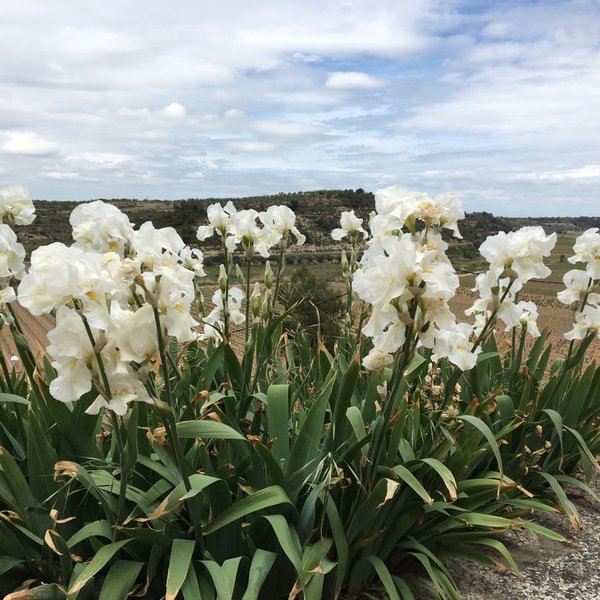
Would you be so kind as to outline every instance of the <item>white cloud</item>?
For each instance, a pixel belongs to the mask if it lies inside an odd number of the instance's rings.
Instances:
[[[129,118],[146,118],[152,116],[152,112],[149,108],[145,107],[133,108],[125,107],[117,110],[117,114]]]
[[[378,78],[372,76],[365,73],[352,71],[347,71],[345,72],[336,72],[329,74],[329,75],[325,84],[327,88],[344,90],[361,89],[375,89],[381,87],[384,82]]]
[[[576,181],[587,182],[591,184],[597,185],[597,180],[600,179],[600,164],[588,165],[576,169],[538,172],[518,174],[513,177],[515,181],[541,182],[546,181],[555,182]]]
[[[85,152],[78,155],[73,155],[66,157],[66,162],[77,163],[86,163],[95,167],[106,168],[114,168],[129,162],[133,160],[133,156],[125,154],[102,152]]]
[[[238,141],[231,141],[226,143],[226,147],[233,152],[252,153],[259,153],[270,152],[276,149],[275,144],[269,142],[249,140],[242,140]]]
[[[194,172],[189,172],[185,174],[186,179],[187,178],[194,179],[201,179],[205,178],[205,174],[201,171],[192,171]]]
[[[244,116],[244,112],[240,110],[236,109],[229,109],[223,113],[223,117],[227,119],[238,119]]]
[[[87,177],[83,177],[80,173],[76,172],[60,171],[42,171],[41,176],[48,179],[61,181],[65,180],[78,181],[95,181],[95,178]]]
[[[112,30],[89,27],[77,27],[69,26],[57,30],[52,36],[59,49],[60,54],[81,60],[101,56],[123,56],[134,52],[140,48],[132,35]]]
[[[163,116],[174,119],[181,119],[185,118],[187,114],[184,106],[176,102],[173,102],[166,106],[160,111]]]
[[[323,128],[315,124],[280,121],[270,121],[265,120],[261,121],[256,121],[252,126],[255,131],[263,134],[275,137],[292,138],[299,138],[307,136],[311,136],[319,134],[323,132]]]
[[[60,147],[54,142],[34,132],[28,131],[17,131],[15,132],[9,132],[4,135],[5,140],[0,147],[3,152],[14,155],[35,156],[43,156],[57,153]]]
[[[495,212],[598,212],[596,192],[600,131],[598,116],[600,4],[592,0],[527,0],[477,4],[444,0],[378,1],[297,0],[249,5],[241,0],[205,3],[189,0],[170,2],[126,0],[105,0],[103,4],[30,0],[3,5],[0,23],[0,151],[3,176],[28,186],[34,196],[69,199],[120,196],[169,198],[287,191],[312,187],[373,188],[398,181],[431,192],[459,190],[469,210],[486,209]]]
[[[167,85],[175,84],[180,85],[207,85],[216,86],[228,83],[232,81],[235,75],[235,71],[231,68],[225,65],[210,62],[202,63],[197,63],[192,60],[179,60],[172,62],[169,60],[160,61],[157,65],[160,74],[165,78],[164,81]]]

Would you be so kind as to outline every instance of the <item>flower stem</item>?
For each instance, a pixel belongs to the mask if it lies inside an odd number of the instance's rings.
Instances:
[[[225,291],[223,295],[223,336],[225,340],[229,338],[228,324],[229,326],[229,297],[228,299],[229,291],[229,255],[227,247],[225,242],[225,238],[223,238],[223,246],[224,252],[226,280],[225,281]]]
[[[272,300],[272,310],[270,316],[270,321],[275,315],[275,311],[278,299],[278,292],[280,284],[281,277],[285,266],[285,258],[284,249],[282,248],[279,255],[277,272],[274,292]]]
[[[489,331],[491,326],[496,323],[496,316],[499,308],[508,295],[514,281],[510,281],[498,303],[498,304],[492,311],[490,315],[472,346],[471,351],[473,353],[481,345]],[[457,384],[463,371],[457,366],[455,366],[454,370],[447,379],[445,384],[444,401],[440,409],[440,411],[444,409],[450,398],[454,393]]]
[[[126,465],[126,458],[124,452],[125,447],[118,417],[113,410],[109,410],[113,431],[116,442],[121,472],[119,483],[119,496],[117,514],[117,523],[122,523],[124,519],[128,473],[129,469]],[[112,397],[110,385],[106,372],[104,363],[101,355],[101,351],[97,349],[96,341],[88,321],[82,311],[78,310],[89,340],[92,346],[101,376],[104,389],[104,393],[109,401]]]
[[[10,378],[10,374],[5,360],[4,353],[0,353],[0,360],[5,380],[5,384],[9,392],[13,393],[12,383]]]
[[[181,475],[187,493],[192,489],[188,475],[188,470],[177,433],[174,409],[174,401],[171,388],[169,367],[166,356],[165,340],[162,331],[159,312],[157,308],[153,307],[157,336],[158,346],[164,383],[164,388],[169,408],[165,422],[165,426],[174,451],[176,462]],[[194,525],[194,530],[197,542],[201,549],[203,546],[201,524],[198,508],[195,498],[190,498],[187,502],[189,511]]]
[[[252,394],[256,388],[262,369],[270,364],[270,357],[267,357],[263,362],[262,358],[264,351],[267,346],[268,341],[266,333],[269,332],[270,327],[274,318],[278,292],[281,277],[285,264],[284,249],[282,248],[279,255],[277,272],[273,297],[271,299],[271,308],[268,320],[264,328],[266,334],[262,337],[262,341],[256,355],[256,366],[254,370],[254,375],[251,386],[247,393]]]
[[[346,312],[349,318],[347,321],[346,336],[349,336],[350,330],[350,324],[352,320],[353,295],[352,286],[353,277],[356,270],[357,262],[357,243],[355,238],[353,237],[350,257],[349,270],[349,276],[346,281],[347,293],[347,303]]]
[[[250,259],[248,256],[246,259],[246,294],[245,317],[245,343],[249,342],[248,341],[249,333],[249,325],[250,303]]]
[[[364,480],[365,490],[373,488],[371,480],[380,449],[389,426],[394,406],[394,399],[405,371],[408,366],[413,355],[412,340],[414,329],[414,319],[418,305],[418,300],[413,300],[409,312],[413,323],[407,327],[406,337],[397,367],[394,371],[392,382],[382,414],[375,426],[372,443],[370,444]]]
[[[476,340],[473,345],[471,352],[474,352],[484,340],[490,328],[495,322],[495,318],[498,312],[499,308],[508,295],[511,288],[514,282],[510,281],[498,303],[498,304],[493,310]]]
[[[79,310],[78,310],[89,340],[92,346],[101,376],[105,394],[108,400],[112,399],[112,394],[110,385],[101,353],[96,346],[96,341],[88,321],[84,314]],[[110,409],[112,423],[118,451],[120,457],[123,451],[124,444],[117,418],[114,412]]]

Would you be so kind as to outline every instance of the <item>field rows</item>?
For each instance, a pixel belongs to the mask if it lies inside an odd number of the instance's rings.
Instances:
[[[538,326],[540,330],[548,329],[550,333],[549,340],[552,344],[554,358],[565,357],[568,350],[569,343],[564,337],[564,333],[572,329],[574,317],[570,308],[560,303],[555,296],[526,293],[520,295],[520,299],[535,302],[539,311]],[[464,315],[464,311],[472,305],[477,296],[467,288],[460,288],[458,293],[450,302],[451,309],[457,315],[457,319],[467,319]],[[588,364],[593,360],[600,364],[600,340],[595,340],[588,350],[586,361]],[[532,339],[528,335],[528,345],[531,345]],[[505,341],[509,338],[507,334]]]

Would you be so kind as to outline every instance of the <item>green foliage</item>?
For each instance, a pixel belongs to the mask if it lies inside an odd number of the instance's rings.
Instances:
[[[150,599],[333,599],[382,589],[391,598],[410,599],[414,564],[420,564],[440,598],[459,598],[458,588],[444,560],[454,556],[483,565],[519,570],[498,534],[522,528],[557,540],[563,537],[530,520],[530,512],[562,510],[577,527],[578,513],[563,489],[566,483],[595,496],[578,475],[590,477],[600,450],[600,371],[595,364],[582,368],[588,339],[572,346],[566,359],[549,366],[551,350],[544,334],[526,355],[523,339],[503,355],[490,335],[474,369],[464,374],[445,362],[431,366],[428,351],[400,352],[395,363],[378,373],[362,369],[363,341],[350,331],[329,349],[309,338],[316,311],[308,300],[295,309],[297,301],[310,298],[319,311],[322,337],[327,338],[326,324],[341,317],[342,302],[330,309],[333,292],[308,269],[300,269],[279,289],[290,310],[254,324],[243,349],[234,349],[230,344],[178,347],[159,338],[160,359],[145,379],[155,404],[136,403],[125,418],[84,413],[97,394],[93,390],[71,405],[56,401],[48,391],[55,372],[49,363],[37,369],[15,323],[12,328],[26,376],[4,370],[0,396],[0,592],[7,597],[119,599],[133,594]],[[292,317],[300,322],[291,341],[283,329]]]
[[[534,344],[528,356],[524,357],[524,338],[517,342],[515,350],[502,357],[498,354],[493,338],[488,344],[486,366],[473,371],[464,381],[463,398],[490,398],[477,406],[470,403],[471,410],[487,422],[494,431],[503,434],[500,449],[505,472],[528,490],[538,495],[547,493],[554,497],[575,526],[579,519],[564,495],[554,483],[554,475],[563,483],[568,483],[581,488],[593,496],[592,490],[572,476],[581,470],[588,481],[598,466],[597,457],[600,453],[600,432],[597,427],[600,414],[600,371],[594,363],[583,368],[583,353],[570,351],[567,359],[557,361],[547,370],[552,348],[547,342],[547,331]],[[580,350],[585,348],[590,342],[590,338],[582,342]],[[519,424],[513,430],[506,428],[513,423]]]
[[[357,355],[350,361],[321,347],[315,352],[301,335],[296,341],[298,358],[275,347],[276,363],[255,375],[256,386],[227,345],[206,352],[195,346],[188,349],[181,374],[169,369],[174,405],[138,406],[137,422],[123,425],[138,455],[125,477],[113,430],[101,417],[85,417],[78,427],[98,443],[87,447],[72,431],[74,415],[84,416],[78,406],[67,407],[53,399],[44,385],[29,399],[7,393],[0,395],[0,589],[6,594],[35,579],[38,597],[77,597],[123,598],[134,590],[148,598],[269,598],[286,597],[333,598],[381,585],[391,598],[410,598],[408,565],[419,562],[441,597],[458,598],[458,590],[442,558],[453,555],[491,566],[503,560],[507,568],[518,569],[497,534],[518,527],[561,539],[525,517],[531,509],[551,510],[554,500],[576,524],[576,511],[560,487],[566,482],[590,490],[571,476],[578,468],[589,469],[600,442],[591,421],[598,416],[600,373],[597,368],[557,365],[549,378],[544,377],[548,354],[541,339],[523,363],[514,364],[520,353],[501,357],[490,340],[475,370],[461,378],[462,393],[447,400],[433,394],[432,377],[442,383],[451,377],[451,369],[428,372],[428,362],[416,355],[393,402],[383,441],[373,458],[373,434],[383,419],[377,387],[394,375],[388,368],[381,379],[360,369]],[[168,421],[172,414],[185,461],[178,465]]]

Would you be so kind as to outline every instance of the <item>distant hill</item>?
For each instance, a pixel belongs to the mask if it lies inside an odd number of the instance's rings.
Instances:
[[[578,217],[524,217],[507,219],[511,224],[515,228],[534,225],[542,225],[548,232],[553,231],[557,233],[570,234],[576,235],[590,228],[596,227],[600,228],[600,217],[592,217],[580,216]]]
[[[338,226],[340,213],[345,210],[354,210],[357,215],[368,222],[369,213],[374,209],[374,197],[372,193],[358,190],[321,190],[239,198],[230,198],[238,209],[251,208],[261,211],[273,204],[285,204],[296,212],[298,228],[307,236],[306,246],[300,249],[304,252],[323,254],[325,259],[330,252],[337,254],[338,245],[331,240],[330,231]],[[187,244],[197,245],[196,232],[198,225],[207,222],[206,209],[211,203],[218,202],[224,204],[228,199],[190,199],[170,201],[150,200],[112,199],[104,200],[119,207],[137,225],[149,220],[157,227],[174,226]],[[467,254],[471,254],[487,236],[502,231],[510,231],[526,225],[543,225],[548,232],[578,233],[590,227],[600,227],[600,217],[546,218],[509,218],[499,217],[487,212],[473,212],[468,214],[459,226],[464,239],[457,250],[462,246]],[[79,203],[71,201],[64,202],[36,200],[37,219],[32,224],[19,230],[19,237],[29,251],[53,241],[60,241],[67,244],[71,242],[69,219],[70,212]],[[217,241],[213,239],[201,244],[211,255],[211,249],[217,250]]]

